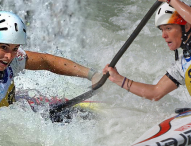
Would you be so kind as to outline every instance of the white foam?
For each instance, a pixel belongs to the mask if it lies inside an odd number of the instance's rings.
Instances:
[[[36,0],[31,1],[25,0],[18,0],[16,3],[11,0],[3,0],[2,7],[5,10],[12,10],[21,16],[27,24],[27,32],[28,36],[27,45],[22,47],[26,50],[44,52],[68,58],[85,66],[96,68],[100,73],[105,65],[110,62],[137,26],[140,21],[154,2],[151,0],[144,2],[134,0],[128,1],[113,1],[103,0],[98,2],[94,0],[90,1],[65,0],[61,1],[57,0],[48,0],[44,1]],[[0,121],[1,125],[0,130],[1,131],[0,140],[1,144],[5,145],[47,145],[51,146],[64,145],[79,145],[114,146],[118,145],[123,146],[129,145],[148,129],[170,116],[174,114],[174,108],[189,106],[190,99],[185,88],[181,88],[174,92],[166,96],[161,100],[157,102],[148,101],[134,95],[107,81],[101,89],[100,93],[92,98],[109,103],[104,108],[102,118],[99,120],[82,121],[77,118],[70,125],[53,124],[49,121],[44,121],[38,113],[34,113],[26,106],[24,111],[17,103],[10,107],[0,109]],[[157,82],[159,78],[166,73],[166,68],[169,67],[174,60],[174,53],[169,51],[167,46],[161,37],[161,33],[154,25],[154,18],[153,16],[119,61],[116,66],[119,72],[125,76],[136,81],[153,84]],[[24,89],[39,89],[44,95],[51,96],[57,95],[60,97],[66,96],[72,98],[85,92],[91,83],[83,79],[58,76],[45,71],[33,72],[27,71],[16,79],[16,87]]]

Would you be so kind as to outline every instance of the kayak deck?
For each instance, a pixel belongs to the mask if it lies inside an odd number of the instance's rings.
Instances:
[[[185,111],[183,110],[178,110],[184,112],[175,112],[180,114],[177,115],[172,117],[171,117],[165,120],[159,124],[153,127],[149,130],[144,133],[140,138],[136,140],[132,146],[159,146],[176,145],[180,145],[184,146],[191,145],[191,110],[189,109]]]

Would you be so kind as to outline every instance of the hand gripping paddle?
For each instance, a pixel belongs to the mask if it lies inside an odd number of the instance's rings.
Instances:
[[[116,64],[121,57],[128,48],[130,45],[134,40],[142,29],[146,24],[156,10],[161,4],[163,2],[160,2],[157,0],[150,9],[141,21],[137,27],[125,43],[115,56],[109,65],[109,67],[115,67]],[[108,73],[104,75],[103,75],[101,79],[94,85],[93,86],[91,90],[84,93],[72,99],[67,101],[68,102],[61,103],[51,107],[50,110],[50,116],[57,112],[59,112],[63,110],[81,102],[91,97],[95,94],[95,91],[103,85],[106,81],[109,76],[109,73]]]

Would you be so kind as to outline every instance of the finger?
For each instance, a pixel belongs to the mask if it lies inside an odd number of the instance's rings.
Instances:
[[[110,72],[114,72],[118,70],[115,68],[109,67],[108,70]]]
[[[102,70],[103,74],[106,74],[108,71],[108,67],[109,69],[108,65],[108,63],[103,70],[103,72]]]

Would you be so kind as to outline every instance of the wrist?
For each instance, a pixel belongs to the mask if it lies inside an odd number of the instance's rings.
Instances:
[[[123,80],[124,82],[124,77],[120,75],[116,77],[115,76],[115,80],[113,77],[113,81],[111,81],[118,85],[121,86],[122,86]]]
[[[94,75],[97,73],[96,70],[95,70],[91,68],[90,67],[88,74],[87,79],[91,81]]]
[[[123,88],[127,78],[125,77],[124,77],[121,87],[122,88]]]

